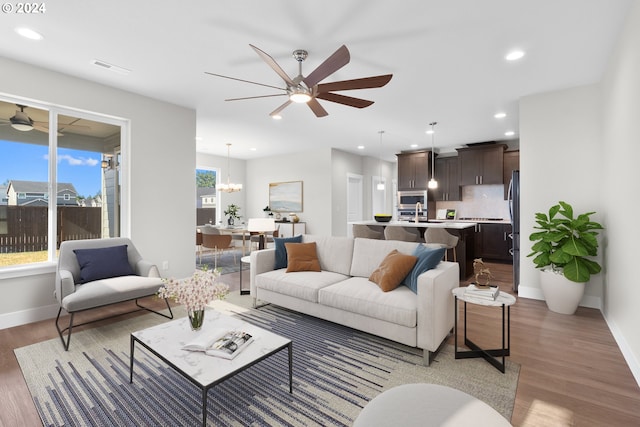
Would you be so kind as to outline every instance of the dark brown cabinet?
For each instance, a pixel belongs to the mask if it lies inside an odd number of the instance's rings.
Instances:
[[[398,161],[398,190],[427,190],[427,185],[430,173],[430,151],[414,152],[396,154]]]
[[[435,201],[461,201],[458,171],[458,156],[454,157],[448,157],[436,158],[435,163],[435,178],[438,182],[438,187],[435,193]]]
[[[504,166],[503,164],[504,172],[504,179],[503,177],[505,187],[504,192],[504,199],[507,200],[508,198],[508,189],[512,174],[513,170],[519,170],[519,151],[518,150],[514,151],[510,151],[504,152]]]
[[[511,224],[482,223],[478,223],[475,229],[475,257],[491,260],[506,261],[511,261],[512,257],[509,251],[511,247],[511,240],[509,236],[511,232]]]
[[[503,166],[504,162],[503,155],[506,145],[502,144],[487,144],[467,148],[457,149],[459,160],[459,185],[504,184],[503,178],[504,171]]]

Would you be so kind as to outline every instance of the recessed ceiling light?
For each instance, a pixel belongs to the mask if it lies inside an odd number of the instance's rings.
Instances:
[[[250,148],[250,151],[256,151],[258,150],[254,147]]]
[[[505,58],[506,60],[511,61],[517,60],[522,58],[525,54],[524,52],[519,50],[515,50],[507,54]]]
[[[196,136],[195,139],[197,141],[202,141],[203,139],[202,137],[198,136]]]
[[[508,131],[503,134],[506,136],[514,136],[515,134],[515,132],[513,131]]]
[[[411,144],[410,147],[413,148],[417,148],[418,146],[418,144]]]
[[[427,134],[431,134],[435,133],[434,130],[430,129],[425,132]]]
[[[360,145],[356,147],[358,148],[356,149],[362,150],[366,147],[362,145]]]
[[[26,38],[33,40],[42,40],[43,36],[39,33],[31,29],[22,27],[23,28],[16,28],[15,31],[20,35]]]
[[[271,115],[272,119],[277,120],[281,120],[282,118],[282,116],[278,114],[273,114],[275,115]]]
[[[494,118],[499,119],[505,118],[506,117],[506,113],[502,112],[499,112],[494,115]]]

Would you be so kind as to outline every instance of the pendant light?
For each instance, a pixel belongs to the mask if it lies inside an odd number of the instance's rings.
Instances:
[[[228,193],[237,192],[242,190],[242,184],[235,184],[230,182],[230,149],[231,143],[226,143],[228,152],[227,157],[227,180],[226,184],[222,183],[216,185],[217,191],[225,192]]]
[[[431,132],[430,130],[431,136],[432,148],[431,152],[432,168],[432,175],[431,179],[428,183],[428,188],[431,189],[437,189],[438,187],[438,183],[435,179],[435,174],[434,161],[435,157],[434,140],[434,126],[438,123],[436,122],[431,122],[430,124],[431,128]]]
[[[377,185],[377,190],[381,191],[385,190],[385,185],[382,179],[382,158],[381,160],[382,154],[382,135],[386,131],[382,130],[378,132],[380,135],[380,146],[381,150],[379,156],[379,163],[380,173],[379,178],[380,180]]]

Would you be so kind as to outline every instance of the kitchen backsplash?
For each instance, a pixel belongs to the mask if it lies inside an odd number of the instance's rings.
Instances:
[[[442,201],[436,202],[436,209],[456,209],[456,214],[457,218],[465,217],[482,218],[502,218],[509,221],[509,210],[508,201],[504,200],[504,189],[503,185],[470,185],[462,187],[462,201]]]

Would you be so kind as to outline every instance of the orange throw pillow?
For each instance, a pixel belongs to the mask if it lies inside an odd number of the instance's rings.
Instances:
[[[285,243],[285,247],[287,252],[288,263],[286,272],[313,271],[321,271],[320,265],[317,256],[316,242],[311,242],[309,243]]]
[[[401,253],[394,249],[384,259],[378,267],[370,276],[369,280],[375,283],[385,292],[395,289],[411,271],[417,260],[417,256],[408,255]]]

